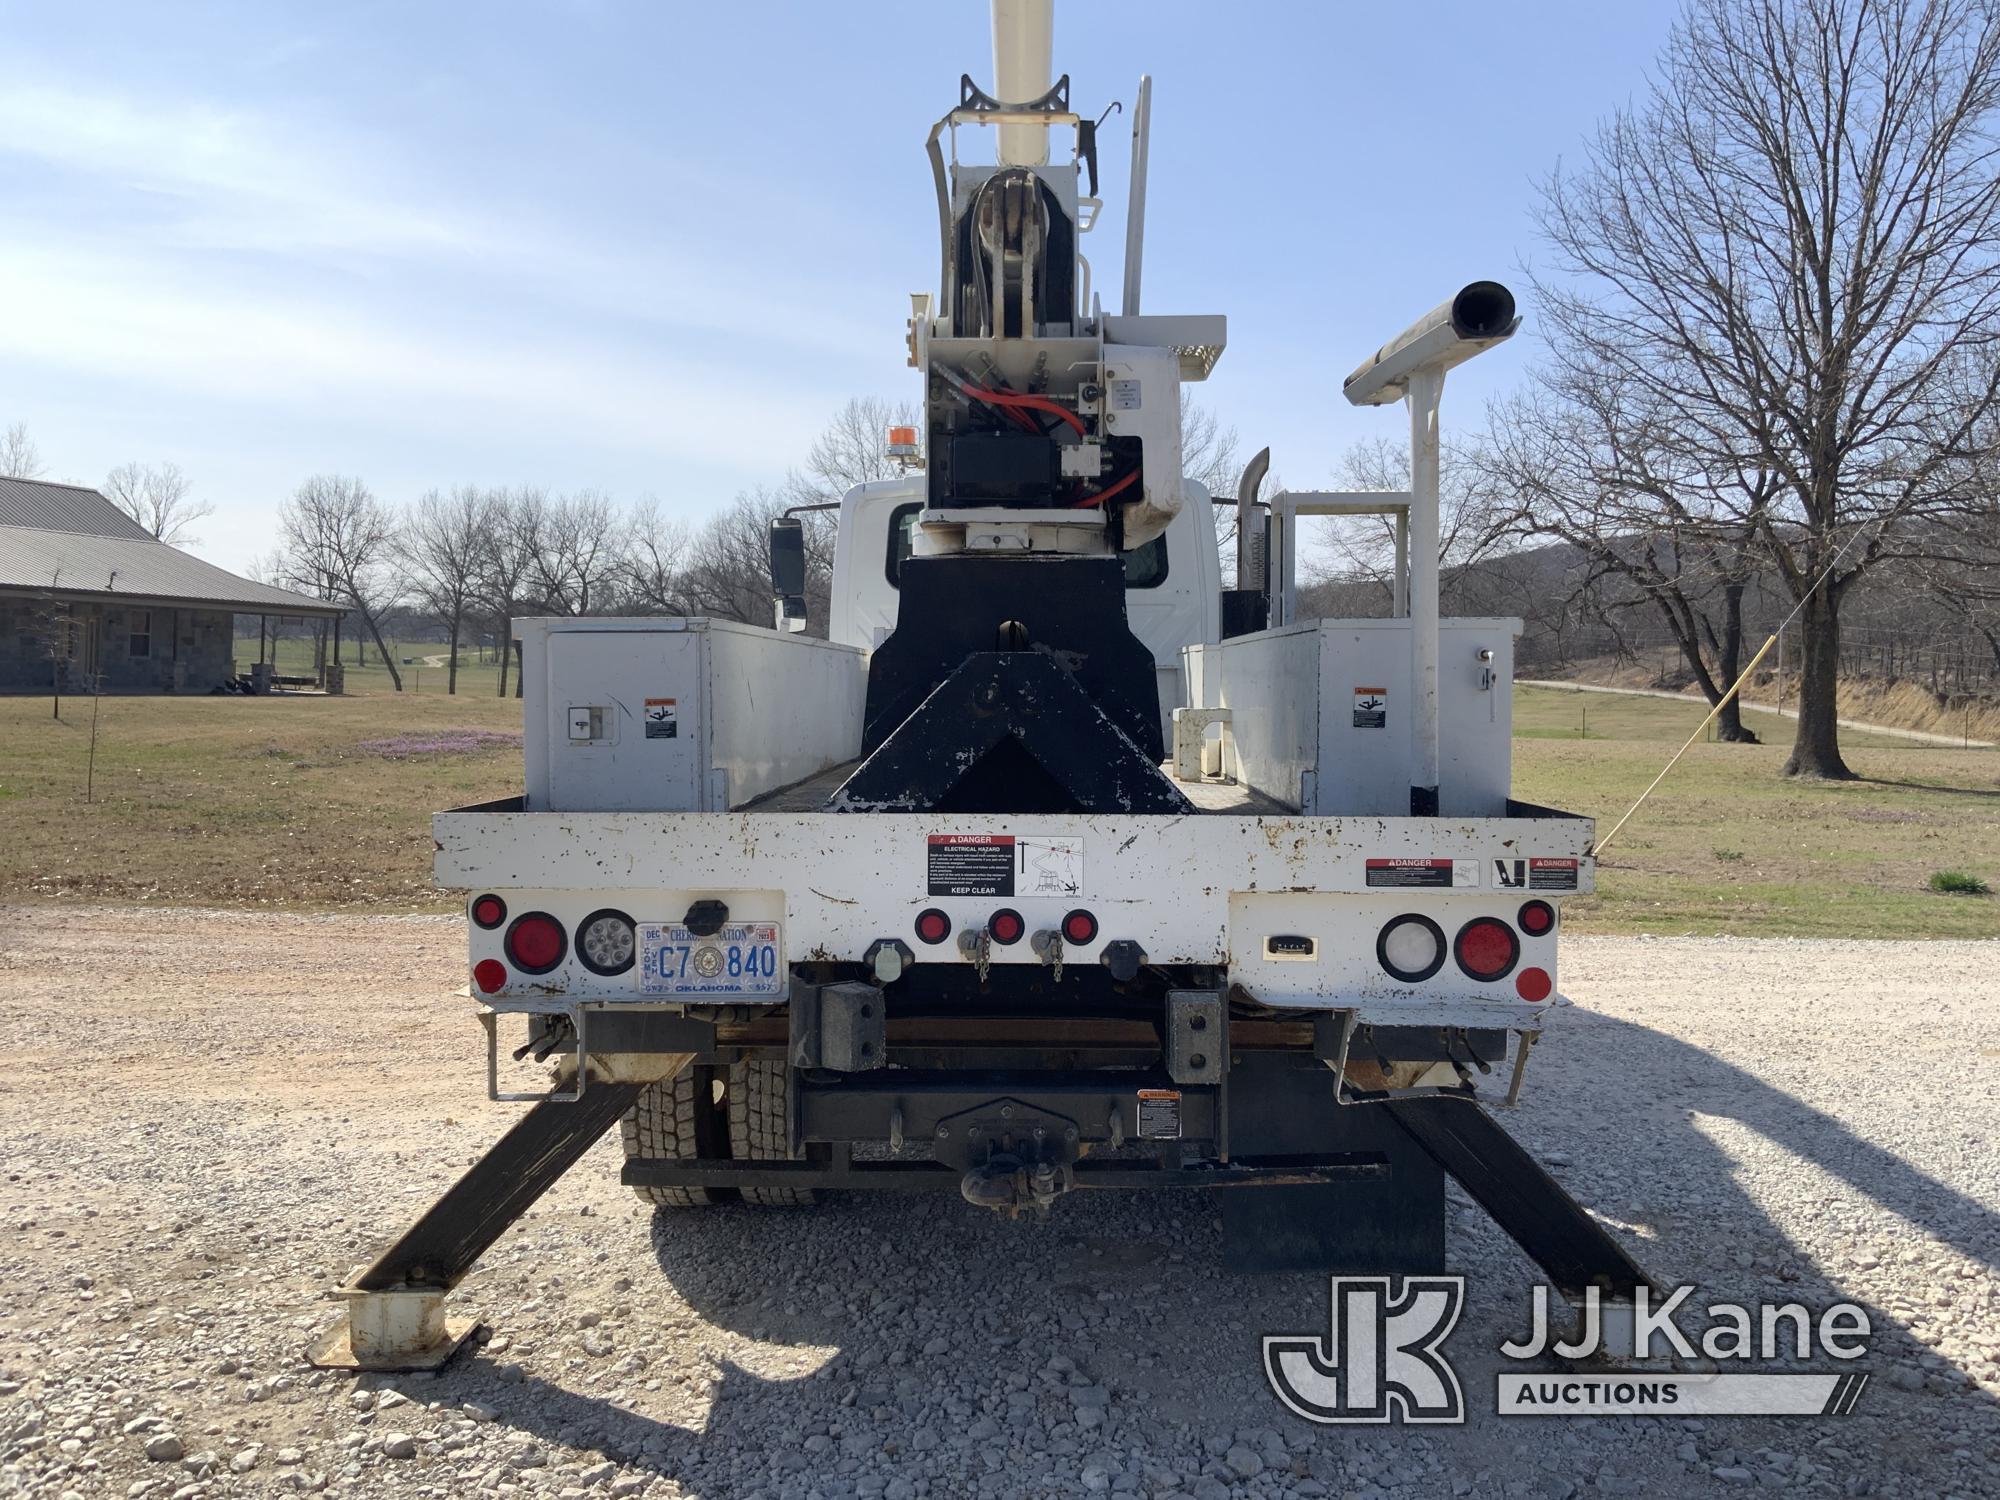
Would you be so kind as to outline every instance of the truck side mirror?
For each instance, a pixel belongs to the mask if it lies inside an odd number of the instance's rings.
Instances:
[[[774,627],[782,631],[798,634],[806,629],[805,588],[806,565],[803,523],[797,517],[781,516],[771,522],[769,533],[769,575],[775,602]]]

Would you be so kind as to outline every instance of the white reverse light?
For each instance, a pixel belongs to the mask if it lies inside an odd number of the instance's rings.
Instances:
[[[578,928],[576,945],[579,956],[588,968],[600,974],[609,975],[623,972],[632,965],[635,952],[635,928],[631,920],[622,913],[606,911],[593,914]]]

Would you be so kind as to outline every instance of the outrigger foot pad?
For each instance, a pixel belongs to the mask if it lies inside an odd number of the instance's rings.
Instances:
[[[346,1318],[307,1348],[307,1362],[322,1368],[389,1372],[438,1368],[462,1348],[477,1326],[477,1319],[447,1319],[443,1302],[486,1250],[632,1107],[649,1082],[593,1082],[575,1102],[545,1100],[532,1108],[431,1207],[340,1294],[347,1299]]]

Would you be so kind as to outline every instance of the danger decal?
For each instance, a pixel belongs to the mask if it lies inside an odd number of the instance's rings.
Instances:
[[[1365,883],[1370,888],[1410,888],[1443,889],[1474,887],[1480,886],[1479,860],[1425,857],[1421,858],[1371,858],[1366,860]]]

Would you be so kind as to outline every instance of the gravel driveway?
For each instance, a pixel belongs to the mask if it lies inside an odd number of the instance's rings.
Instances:
[[[934,1496],[1697,1495],[1766,1487],[1832,1495],[2000,1496],[2000,945],[1582,939],[1566,943],[1566,988],[1580,998],[1537,1051],[1513,1126],[1664,1282],[1699,1282],[1702,1300],[1860,1300],[1874,1313],[1873,1380],[1851,1418],[1503,1420],[1491,1416],[1497,1342],[1525,1330],[1530,1267],[1474,1207],[1453,1207],[1453,1264],[1470,1278],[1468,1311],[1449,1343],[1473,1416],[1464,1428],[1314,1428],[1283,1413],[1260,1375],[1257,1335],[1325,1327],[1323,1279],[1224,1275],[1212,1207],[1198,1195],[1075,1195],[1044,1224],[1006,1223],[942,1194],[836,1199],[814,1211],[730,1208],[651,1214],[616,1183],[617,1144],[608,1140],[491,1253],[456,1301],[490,1322],[492,1340],[439,1377],[352,1380],[305,1369],[298,1351],[334,1315],[326,1293],[500,1133],[517,1108],[484,1102],[477,1026],[450,992],[462,979],[459,921],[18,907],[0,910],[0,1033],[15,1064],[0,1096],[8,1152],[0,1206],[0,1494],[185,1497],[328,1491],[356,1495]]]

